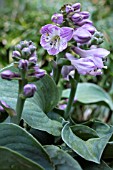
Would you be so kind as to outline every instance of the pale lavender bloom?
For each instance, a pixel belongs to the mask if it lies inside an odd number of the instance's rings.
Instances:
[[[62,14],[56,13],[58,14],[54,14],[51,18],[52,22],[54,22],[56,24],[62,24],[63,22],[63,14]]]
[[[67,27],[63,27],[61,28],[57,26],[50,24],[48,24],[42,27],[40,33],[41,31],[42,36],[41,37],[40,43],[43,48],[47,50],[50,55],[55,55],[67,48],[67,42],[70,41],[73,35],[73,28]]]
[[[29,64],[31,64],[35,65],[37,62],[37,57],[35,56],[33,56],[29,58]]]
[[[98,58],[96,57],[100,58],[104,58],[111,53],[107,50],[103,48],[96,48],[88,50],[84,50],[78,47],[74,47],[73,50],[73,51],[79,55],[79,56],[83,58],[87,57]]]
[[[78,59],[72,56],[71,54],[67,53],[66,52],[66,57],[69,58],[67,59],[71,61],[72,67],[73,65],[75,70],[76,68],[78,72],[79,73],[83,75],[90,74],[91,71],[95,69],[96,69],[96,67],[94,63],[92,62],[94,61],[89,61],[91,60],[87,57],[88,58],[82,58]]]
[[[83,75],[86,75],[87,74],[95,76],[97,75],[101,75],[102,73],[102,68],[104,68],[105,67],[103,63],[102,59],[108,55],[109,53],[110,52],[104,49],[100,48],[99,48],[88,50],[83,50],[77,47],[74,47],[74,50],[81,58],[78,59],[74,57],[69,53],[66,53],[66,58],[71,61],[71,63],[75,70],[76,68],[78,72],[79,73]],[[63,76],[66,76],[66,72],[64,69],[63,72]],[[69,65],[70,69],[72,68]],[[68,71],[67,72],[67,74],[69,74]],[[66,68],[67,67],[63,68],[66,69]],[[68,69],[69,71],[69,68]]]
[[[24,86],[23,93],[25,97],[29,97],[29,98],[34,96],[35,93],[37,89],[36,85],[32,84],[28,84]]]

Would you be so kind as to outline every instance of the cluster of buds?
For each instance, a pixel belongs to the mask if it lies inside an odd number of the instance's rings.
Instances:
[[[45,71],[39,68],[38,63],[37,65],[37,60],[36,47],[32,41],[21,41],[20,43],[15,46],[15,49],[12,54],[12,57],[14,61],[18,66],[18,73],[15,73],[10,70],[6,70],[1,73],[1,77],[4,79],[8,80],[17,79],[21,81],[21,80],[27,82],[27,83],[39,80],[41,78],[45,75]],[[28,84],[28,86],[26,85],[23,90],[23,95],[26,97],[32,97],[34,94],[36,90],[36,86],[33,84]]]
[[[68,75],[71,70],[72,71],[77,70],[79,74],[86,75],[86,74],[95,76],[97,75],[101,75],[102,73],[102,69],[107,67],[105,66],[104,65],[104,60],[106,57],[110,52],[105,49],[99,47],[99,46],[103,41],[103,34],[97,31],[95,27],[93,26],[93,22],[89,19],[90,15],[89,12],[85,11],[81,11],[81,5],[80,3],[76,3],[72,5],[71,4],[67,4],[62,7],[59,13],[55,13],[51,18],[52,22],[54,22],[54,24],[49,24],[42,27],[40,33],[42,34],[40,43],[44,49],[46,49],[50,55],[55,55],[64,50],[65,50],[64,58],[65,58],[72,63],[68,67],[67,63],[62,69],[62,73],[63,77],[69,76]],[[74,55],[70,54],[72,53],[67,53],[66,48],[72,52],[72,50]],[[69,49],[68,46],[68,41],[70,41]]]

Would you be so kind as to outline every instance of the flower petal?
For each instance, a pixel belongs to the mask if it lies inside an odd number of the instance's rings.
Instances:
[[[61,34],[60,35],[63,39],[64,37],[66,41],[70,41],[71,40],[73,35],[73,30],[74,32],[73,28],[67,27],[62,27],[61,30]]]

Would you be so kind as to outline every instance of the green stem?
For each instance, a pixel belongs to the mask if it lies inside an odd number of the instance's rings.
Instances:
[[[12,117],[11,118],[11,123],[15,123],[15,124],[19,125],[21,118],[24,105],[25,101],[25,99],[21,97],[21,93],[22,95],[24,85],[28,83],[25,81],[27,80],[23,79],[19,81],[19,85],[18,96],[16,107],[16,113],[18,114]]]
[[[79,78],[79,74],[76,72],[74,76],[74,78],[70,77],[71,86],[71,90],[68,102],[64,115],[65,120],[67,120],[69,116],[70,112],[74,99],[76,91]]]
[[[58,68],[54,69],[54,79],[57,85],[58,83],[60,78],[61,72],[61,67],[57,65],[57,67]]]

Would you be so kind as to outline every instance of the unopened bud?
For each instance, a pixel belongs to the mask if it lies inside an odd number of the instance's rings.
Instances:
[[[61,14],[54,14],[51,18],[52,22],[54,22],[56,24],[62,24],[63,22],[63,15]]]
[[[81,4],[80,3],[76,3],[71,6],[74,8],[74,11],[79,12],[81,7]]]
[[[22,57],[25,58],[30,58],[28,57],[32,54],[31,53],[29,48],[23,48],[22,51]]]
[[[29,48],[31,52],[31,53],[35,52],[36,48],[34,45],[30,45]]]
[[[27,70],[28,68],[28,63],[30,63],[26,60],[23,59],[19,61],[18,69],[19,68],[20,69]]]
[[[36,85],[32,84],[28,84],[24,86],[23,92],[24,96],[29,98],[34,96],[35,93],[37,89]]]
[[[29,64],[31,65],[35,65],[37,62],[37,57],[33,56],[34,57],[30,57],[29,60]]]
[[[3,79],[10,80],[15,77],[15,73],[13,73],[13,72],[9,70],[6,70],[2,72],[1,75],[2,80]]]
[[[22,48],[27,47],[29,46],[29,42],[25,40],[26,41],[21,41],[20,44]]]
[[[21,56],[20,52],[18,51],[13,51],[12,56],[13,59],[17,61],[19,61]]]
[[[67,12],[65,13],[69,13],[74,12],[74,8],[70,5],[66,5],[65,11]]]

